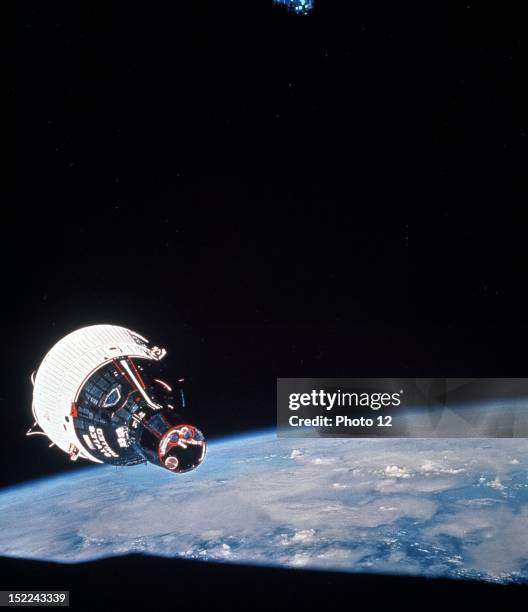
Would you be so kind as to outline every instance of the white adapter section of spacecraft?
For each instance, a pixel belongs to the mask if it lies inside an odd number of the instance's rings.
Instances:
[[[150,347],[147,340],[135,332],[123,327],[111,325],[95,325],[76,330],[57,342],[46,355],[34,377],[33,400],[33,411],[35,423],[50,440],[54,444],[74,458],[80,456],[100,464],[100,461],[90,454],[80,443],[75,430],[72,415],[77,397],[86,380],[98,369],[111,360],[128,357],[154,360],[158,361],[164,357],[166,351],[157,347]],[[27,434],[37,433],[33,428]]]

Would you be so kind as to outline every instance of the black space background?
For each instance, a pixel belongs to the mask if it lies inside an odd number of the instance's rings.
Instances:
[[[274,425],[276,376],[525,376],[527,371],[526,278],[526,227],[523,221],[528,140],[524,21],[511,7],[483,7],[473,3],[320,2],[310,17],[298,17],[263,1],[219,3],[19,3],[14,59],[17,144],[17,223],[3,219],[4,336],[9,350],[0,397],[3,427],[1,484],[7,485],[71,468],[64,456],[37,439],[25,440],[24,433],[31,421],[29,375],[55,340],[81,326],[105,321],[128,326],[169,350],[171,376],[185,376],[192,418],[210,438]]]

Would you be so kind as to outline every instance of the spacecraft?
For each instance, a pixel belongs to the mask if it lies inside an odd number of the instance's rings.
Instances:
[[[95,325],[75,330],[52,347],[32,377],[34,423],[26,435],[46,435],[51,442],[50,446],[56,446],[68,454],[71,460],[82,458],[94,462],[125,466],[148,462],[177,473],[186,472],[198,467],[204,459],[206,451],[206,441],[200,430],[185,421],[181,415],[185,406],[185,400],[181,386],[175,390],[161,378],[161,361],[166,353],[165,349],[150,345],[144,337],[126,328],[112,325]]]

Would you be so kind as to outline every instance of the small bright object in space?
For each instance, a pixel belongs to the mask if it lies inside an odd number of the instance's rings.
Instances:
[[[190,471],[202,464],[206,451],[206,441],[199,429],[183,420],[181,413],[185,405],[182,388],[173,395],[173,388],[160,378],[160,363],[167,351],[151,345],[145,338],[127,328],[111,325],[95,325],[74,331],[55,344],[45,357],[36,373],[32,375],[34,423],[26,435],[46,435],[51,442],[50,446],[57,446],[75,460],[80,457],[94,462],[118,465],[131,465],[148,462],[177,473]]]
[[[274,4],[279,4],[284,6],[293,12],[300,14],[308,14],[310,10],[312,10],[314,6],[314,0],[274,0]]]

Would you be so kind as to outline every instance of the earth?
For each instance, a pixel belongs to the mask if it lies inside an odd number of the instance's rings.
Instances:
[[[409,439],[280,439],[268,432],[210,443],[205,463],[193,472],[178,476],[150,465],[121,468],[97,466],[3,490],[0,494],[0,552],[3,556],[72,563],[131,553],[214,561],[286,567],[470,579],[507,583],[528,583],[528,440],[514,439],[417,440]]]

